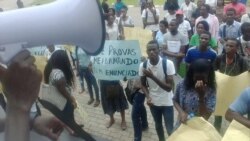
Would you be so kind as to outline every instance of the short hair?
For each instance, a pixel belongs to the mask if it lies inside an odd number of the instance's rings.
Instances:
[[[161,19],[160,24],[162,24],[166,27],[168,27],[168,22],[164,20],[162,20]]]
[[[199,24],[202,24],[204,27],[205,31],[209,31],[209,26],[208,22],[207,22],[203,20],[204,21],[199,21],[196,26],[197,28]]]
[[[234,8],[230,8],[226,10],[226,14],[228,11],[234,12],[234,14],[236,14],[236,10]]]
[[[157,45],[157,48],[159,48],[159,45],[157,41],[156,40],[152,40],[148,42],[147,45],[148,46],[149,45],[153,45],[153,44]]]
[[[236,42],[236,46],[238,47],[242,45],[241,44],[239,40],[235,38],[225,38],[225,41],[229,41],[230,40]]]
[[[202,33],[200,34],[205,34],[209,35],[210,40],[211,38],[212,37],[210,32],[206,31],[205,31]]]
[[[204,4],[200,6],[203,7],[204,6],[206,8],[207,12],[210,12],[211,9],[209,5],[208,4]]]
[[[244,34],[248,31],[246,31],[249,27],[250,29],[250,23],[248,22],[246,22],[242,24],[241,27],[241,33]]]

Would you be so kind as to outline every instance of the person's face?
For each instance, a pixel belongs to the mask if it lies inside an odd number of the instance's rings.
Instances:
[[[209,35],[205,34],[201,34],[200,37],[200,45],[203,46],[208,46],[210,38]]]
[[[151,9],[152,7],[153,9],[153,2],[148,2],[147,4],[147,8]]]
[[[113,24],[115,19],[114,16],[109,16],[108,20],[108,24],[112,25]]]
[[[199,81],[203,81],[204,84],[206,84],[208,80],[208,73],[206,72],[202,73],[194,73],[193,76],[193,81],[195,82]]]
[[[201,6],[200,11],[200,15],[203,16],[207,14],[208,12],[205,6]]]
[[[166,32],[166,28],[164,24],[160,23],[159,26],[161,32],[164,33]]]
[[[159,47],[158,49],[157,44],[151,44],[147,45],[147,53],[150,60],[157,60],[157,59],[159,55]]]
[[[246,28],[247,29],[243,32],[243,36],[246,38],[250,38],[250,27]]]
[[[127,11],[126,9],[121,9],[121,16],[122,16],[126,17]]]
[[[227,42],[226,40],[225,48],[226,54],[234,55],[237,51],[237,43],[236,42],[232,40],[228,40]]]
[[[169,28],[170,32],[176,31],[177,29],[177,22],[173,21],[171,21],[169,25]]]
[[[197,32],[199,35],[205,31],[205,29],[203,25],[204,24],[198,24],[196,28]]]
[[[226,18],[227,22],[233,22],[235,18],[235,13],[232,11],[227,11],[226,14]]]
[[[183,15],[181,14],[176,14],[176,20],[179,24],[183,22]]]

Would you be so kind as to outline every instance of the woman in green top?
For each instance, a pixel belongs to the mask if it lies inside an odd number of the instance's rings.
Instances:
[[[201,33],[203,33],[205,31],[209,32],[209,24],[205,21],[201,21],[197,23],[196,28],[197,33],[192,36],[190,40],[190,44],[189,42],[190,47],[195,46],[199,46],[200,44],[200,37]],[[217,41],[212,37],[209,42],[210,47],[214,49],[215,51],[217,48]]]

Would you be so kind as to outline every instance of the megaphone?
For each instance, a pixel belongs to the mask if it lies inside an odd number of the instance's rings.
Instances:
[[[0,13],[0,61],[4,63],[8,62],[12,57],[24,48],[28,48],[38,46],[53,44],[63,44],[76,45],[82,48],[87,53],[91,55],[95,55],[102,51],[105,39],[105,33],[104,17],[98,0],[57,0],[57,1],[44,5],[31,7],[27,8],[4,12]]]

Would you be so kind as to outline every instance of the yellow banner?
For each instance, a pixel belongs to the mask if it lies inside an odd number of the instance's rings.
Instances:
[[[222,140],[223,141],[250,141],[250,129],[249,129],[243,125],[236,121],[232,121],[232,122],[228,128]]]
[[[250,82],[250,73],[248,72],[242,73],[241,75],[235,76],[228,76],[218,72],[216,72],[217,90],[216,106],[215,110],[214,115],[225,116],[226,111],[233,101],[240,95],[243,90],[249,86]]]
[[[189,140],[192,141],[221,141],[221,137],[222,138],[220,135],[212,125],[207,121],[201,117],[195,117],[187,121],[187,124],[181,124],[181,126],[166,140],[169,141],[185,141]]]
[[[149,30],[142,29],[141,27],[133,27],[135,28],[124,27],[124,32],[126,41],[127,40],[138,40],[140,45],[141,50],[141,54],[146,57],[147,55],[146,50],[146,46],[148,42],[152,40],[152,32]]]

